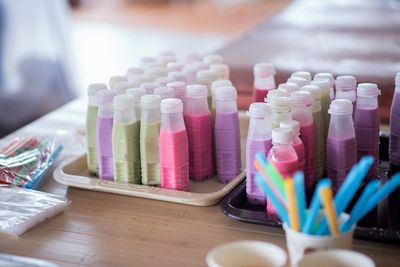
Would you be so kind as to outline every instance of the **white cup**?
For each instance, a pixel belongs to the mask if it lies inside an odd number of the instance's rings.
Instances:
[[[319,266],[328,267],[360,267],[358,266],[367,267],[375,267],[375,263],[368,257],[360,253],[349,250],[335,249],[332,250],[320,251],[306,255],[298,262],[296,267],[321,267]]]
[[[330,235],[311,235],[299,232],[296,231],[290,228],[285,224],[282,225],[285,231],[287,246],[292,266],[295,266],[300,259],[306,254],[314,251],[332,249],[336,248],[341,249],[351,249],[353,240],[354,226],[349,231],[340,234],[336,236]],[[342,213],[338,221],[339,225],[349,217],[349,214]],[[324,213],[320,212],[319,217]]]
[[[209,267],[239,267],[250,266],[254,267],[258,266],[271,267],[284,267],[287,261],[287,256],[284,250],[277,246],[266,242],[258,241],[252,241],[240,241],[222,244],[210,250],[206,257],[206,262]]]

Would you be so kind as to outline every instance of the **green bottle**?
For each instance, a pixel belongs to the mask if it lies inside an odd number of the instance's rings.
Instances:
[[[88,103],[86,117],[86,134],[87,156],[87,164],[89,172],[92,175],[98,176],[98,163],[97,159],[96,136],[96,127],[98,108],[98,103],[96,97],[98,91],[107,89],[107,86],[104,84],[99,83],[95,84],[90,84],[87,90],[88,96]]]

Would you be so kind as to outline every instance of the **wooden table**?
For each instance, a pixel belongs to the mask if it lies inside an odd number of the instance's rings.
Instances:
[[[57,194],[65,194],[72,202],[65,212],[37,226],[18,238],[0,237],[0,252],[45,259],[57,263],[61,266],[205,266],[205,256],[212,247],[226,242],[245,239],[260,240],[273,243],[283,248],[286,248],[283,229],[243,223],[233,220],[222,214],[218,205],[207,207],[196,207],[151,200],[70,188],[57,184],[50,176],[40,189]],[[2,143],[19,134],[56,134],[65,147],[62,157],[56,164],[74,157],[84,151],[84,141],[85,99],[79,99],[51,113],[0,141]],[[372,257],[378,266],[397,266],[400,261],[399,246],[355,240],[353,249]]]

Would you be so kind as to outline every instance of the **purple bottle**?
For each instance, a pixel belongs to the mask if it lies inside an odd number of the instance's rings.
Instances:
[[[99,107],[97,119],[96,131],[97,153],[98,162],[99,168],[99,178],[107,180],[113,180],[114,178],[113,162],[112,143],[112,138],[113,118],[114,114],[113,107],[113,98],[117,95],[116,91],[109,89],[111,90],[103,90],[98,93]]]
[[[379,153],[379,141],[380,121],[378,105],[378,95],[381,93],[376,84],[370,83],[360,83],[357,88],[357,98],[354,119],[355,130],[357,141],[357,160],[360,160],[363,156],[368,155],[374,156],[375,160],[366,177],[368,179],[375,179],[377,176]]]
[[[249,112],[250,121],[246,147],[246,188],[247,198],[250,203],[257,205],[265,204],[265,198],[263,193],[257,186],[254,179],[255,174],[257,170],[254,165],[255,155],[261,151],[267,156],[272,145],[271,134],[271,113],[270,106],[266,103],[261,103],[257,102],[250,105]]]
[[[344,179],[352,167],[356,163],[357,157],[357,151],[355,133],[352,115],[353,110],[352,103],[346,99],[336,99],[331,102],[328,112],[331,116],[327,141],[327,170],[328,176],[332,181],[332,187],[334,192],[336,192],[342,184]]]
[[[241,173],[241,154],[239,121],[237,109],[237,101],[236,103],[237,95],[236,88],[232,86],[228,86],[219,88],[216,93],[216,110],[215,133],[216,157],[218,180],[221,182],[229,182]]]
[[[390,164],[396,166],[400,166],[400,72],[396,74],[395,82],[396,86],[391,106],[390,113],[390,131],[389,152]]]

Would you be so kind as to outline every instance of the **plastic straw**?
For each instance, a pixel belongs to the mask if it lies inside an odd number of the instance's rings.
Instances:
[[[260,162],[256,159],[254,162],[254,164],[256,168],[264,177],[273,194],[275,194],[275,195],[280,203],[287,209],[288,208],[286,203],[284,199],[284,192],[280,193],[275,185],[272,181],[270,177],[262,166]]]
[[[338,225],[335,208],[333,201],[332,192],[331,187],[321,187],[319,191],[319,195],[323,204],[324,208],[324,210],[328,223],[331,234],[335,236],[339,235],[339,230]]]
[[[281,194],[284,195],[284,182],[283,178],[280,174],[275,168],[272,164],[268,164],[267,160],[263,152],[260,152],[256,154],[256,159],[260,162],[261,166],[265,169],[267,173],[271,178],[273,182],[276,186]]]
[[[320,180],[317,184],[315,192],[314,192],[309,211],[306,219],[304,224],[302,228],[302,232],[306,234],[312,234],[313,232],[313,228],[315,224],[321,204],[320,201],[318,194],[320,188],[325,187],[329,187],[331,186],[331,182],[329,179],[325,178]]]
[[[357,222],[357,218],[361,218],[361,215],[364,209],[365,204],[367,203],[369,198],[379,189],[380,183],[379,181],[375,180],[373,180],[368,183],[361,195],[354,206],[350,214],[350,217],[342,224],[340,228],[341,232],[346,232],[350,229],[353,224]]]
[[[304,184],[304,174],[301,172],[296,172],[293,177],[294,184],[295,188],[295,193],[297,200],[299,219],[299,226],[301,230],[306,220],[306,202]]]
[[[353,166],[336,195],[334,201],[336,209],[336,215],[339,216],[347,207],[349,203],[353,197],[374,161],[374,158],[371,156],[364,156],[357,164]],[[328,230],[326,219],[323,219],[316,232],[317,235],[327,234]]]
[[[285,192],[288,201],[288,205],[289,207],[288,211],[290,226],[293,230],[298,231],[300,230],[298,208],[294,185],[293,180],[292,178],[288,178],[284,180]]]
[[[267,198],[271,201],[274,206],[281,221],[287,224],[288,224],[287,210],[285,208],[277,199],[275,195],[274,195],[263,177],[260,173],[256,173],[255,178],[256,183],[259,188],[263,191]]]

